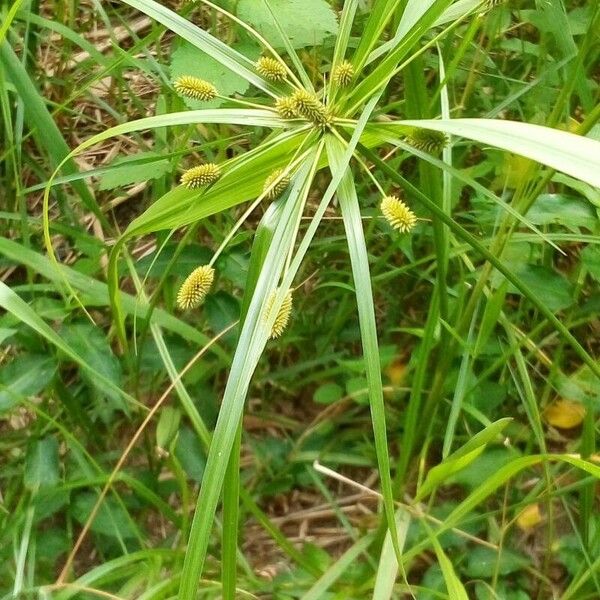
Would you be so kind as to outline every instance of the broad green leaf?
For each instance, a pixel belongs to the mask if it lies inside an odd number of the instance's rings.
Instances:
[[[549,268],[538,265],[525,264],[523,265],[515,265],[514,271],[516,276],[527,283],[529,287],[539,298],[543,298],[545,303],[549,309],[555,312],[569,307],[574,301],[573,292],[573,285],[559,273]],[[521,295],[521,292],[513,286],[509,285],[508,293],[515,293]]]
[[[216,60],[190,43],[184,42],[174,51],[171,57],[171,77],[173,81],[180,75],[191,75],[212,83],[217,89],[219,94],[223,96],[233,96],[237,94],[243,95],[250,87],[249,81],[238,75]],[[260,56],[260,49],[252,43],[245,42],[238,44],[233,44],[232,48],[254,61]],[[192,109],[198,109],[218,107],[223,103],[223,99],[218,98],[209,102],[204,102],[184,97],[185,104]]]
[[[600,247],[589,245],[581,253],[581,259],[582,263],[596,281],[600,283]]]
[[[313,402],[320,404],[331,404],[339,400],[343,397],[343,388],[335,383],[331,382],[320,385],[315,391],[313,395]]]
[[[319,45],[328,37],[336,34],[338,30],[337,18],[329,3],[324,0],[269,0],[269,3],[281,26],[295,48]],[[253,26],[275,49],[284,49],[285,45],[279,33],[269,10],[263,0],[239,0],[237,7],[237,13],[240,18]]]
[[[161,155],[155,152],[143,152],[138,154],[117,158],[108,165],[109,170],[100,177],[99,190],[108,190],[138,182],[147,181],[161,177],[171,170],[171,166],[170,161],[161,157]]]
[[[467,564],[465,570],[466,574],[472,578],[492,578],[496,572],[501,576],[505,576],[520,570],[525,569],[531,565],[531,559],[523,555],[504,548],[498,553],[489,548],[479,546],[474,548],[469,552]]]
[[[129,515],[125,509],[116,499],[110,497],[104,499],[91,525],[91,530],[99,534],[116,538],[131,539],[139,537]],[[71,515],[81,524],[85,524],[96,503],[97,496],[92,493],[83,493],[77,495],[70,508]]]
[[[95,378],[95,374],[101,374],[105,380],[110,380],[117,386],[122,386],[122,371],[120,363],[113,353],[110,345],[103,331],[88,323],[70,323],[63,325],[60,332],[63,339],[78,355],[86,364],[92,367],[94,375],[87,374],[85,368],[82,372],[90,384],[102,395],[108,395],[112,398],[118,398],[111,390],[107,390],[103,383]]]
[[[542,194],[536,200],[526,215],[528,220],[537,225],[546,225],[553,224],[560,225],[572,231],[577,231],[582,227],[593,231],[598,229],[600,224],[596,212],[591,205],[584,200],[561,194]]]
[[[417,127],[439,131],[470,139],[497,147],[531,159],[600,188],[600,143],[590,138],[559,130],[533,124],[504,120],[478,119],[466,119],[400,121],[384,126],[402,131],[402,127]]]
[[[56,360],[51,356],[43,356],[32,354],[28,354],[17,357],[0,368],[0,414],[10,409],[17,404],[21,398],[35,395],[42,391],[51,381],[57,369]]]
[[[35,491],[43,487],[53,487],[59,480],[59,463],[58,442],[56,438],[52,436],[49,436],[32,442],[29,446],[25,460],[24,477],[24,484],[27,489]]]

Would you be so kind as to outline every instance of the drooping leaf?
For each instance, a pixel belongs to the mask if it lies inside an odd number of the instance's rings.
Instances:
[[[591,138],[552,128],[526,123],[505,120],[487,119],[461,119],[419,120],[399,121],[385,126],[386,128],[402,130],[408,126],[425,128],[443,132],[488,144],[531,159],[600,188],[600,143]]]

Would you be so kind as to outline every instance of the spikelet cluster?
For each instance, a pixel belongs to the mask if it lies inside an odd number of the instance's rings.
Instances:
[[[288,324],[293,306],[292,291],[288,291],[284,298],[280,308],[276,316],[271,330],[270,337],[271,339],[275,339],[281,336]],[[272,292],[267,302],[265,313],[265,321],[269,320],[272,316],[271,314],[276,296],[280,290],[278,289]]]
[[[417,221],[417,217],[405,203],[397,197],[393,195],[387,195],[382,200],[380,206],[381,211],[391,227],[403,233],[409,232],[415,225]]]
[[[174,82],[174,88],[179,94],[196,100],[205,101],[209,101],[215,99],[218,94],[216,87],[210,83],[194,76],[185,75],[177,78]]]
[[[185,310],[197,307],[204,300],[212,285],[214,278],[214,269],[208,265],[202,265],[194,270],[186,279],[179,289],[177,296],[177,304],[180,309]]]
[[[315,94],[302,89],[295,91],[291,97],[294,109],[297,114],[307,119],[320,126],[324,126],[328,124],[331,119],[327,109]]]
[[[212,163],[207,163],[193,167],[184,172],[181,178],[181,184],[186,186],[188,189],[192,189],[211,184],[218,180],[221,175],[220,167],[216,164]]]
[[[284,119],[291,119],[297,117],[294,101],[291,97],[283,97],[277,99],[276,102],[275,107],[280,117]]]
[[[349,61],[345,61],[340,64],[333,69],[332,77],[335,84],[341,87],[345,87],[349,86],[353,79],[355,73],[353,65]]]
[[[287,189],[290,184],[290,175],[281,176],[285,169],[277,169],[266,178],[263,189],[263,193],[265,193],[267,199],[272,200],[278,198]],[[279,181],[273,185],[274,182],[280,177]]]
[[[284,65],[279,61],[270,57],[261,57],[256,63],[255,67],[258,73],[269,80],[279,82],[285,80],[286,76],[286,70]]]
[[[415,129],[410,134],[405,137],[405,141],[416,149],[436,155],[441,153],[444,148],[448,143],[448,137],[442,132],[424,129]]]

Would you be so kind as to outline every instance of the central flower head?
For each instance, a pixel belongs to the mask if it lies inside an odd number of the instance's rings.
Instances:
[[[290,98],[290,104],[297,115],[311,121],[316,125],[320,127],[324,127],[330,124],[332,118],[328,109],[319,99],[316,94],[300,89],[295,92]]]

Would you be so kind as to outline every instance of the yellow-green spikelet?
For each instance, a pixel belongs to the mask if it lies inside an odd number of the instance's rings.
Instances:
[[[185,310],[197,307],[204,300],[212,285],[214,278],[214,269],[208,265],[202,265],[194,270],[186,279],[179,289],[177,296],[177,304],[180,309]]]
[[[331,120],[327,109],[315,94],[302,89],[296,91],[291,97],[296,113],[318,125],[323,126],[328,124]]]
[[[281,336],[288,324],[293,306],[292,292],[288,291],[284,298],[280,308],[276,316],[271,329],[270,339],[275,339]],[[279,290],[277,288],[269,297],[265,312],[265,320],[269,320],[272,315],[271,314],[276,296]]]
[[[207,163],[193,167],[184,172],[181,177],[181,184],[184,185],[189,189],[193,189],[213,183],[218,180],[221,175],[220,167],[216,164],[212,163]]]
[[[353,79],[355,74],[354,67],[349,61],[345,61],[340,64],[333,69],[332,77],[335,84],[341,87],[345,87],[349,86]]]
[[[265,197],[270,200],[273,200],[279,197],[288,187],[291,181],[289,174],[284,176],[274,185],[273,184],[283,173],[285,169],[277,169],[266,178],[263,189],[263,193],[265,193]]]
[[[442,132],[420,128],[412,131],[407,135],[405,137],[405,141],[416,149],[436,155],[441,153],[444,148],[448,143],[448,137]]]
[[[255,67],[258,73],[268,80],[277,82],[284,81],[287,74],[285,66],[279,61],[270,57],[262,57],[256,62]]]
[[[205,101],[209,101],[215,99],[218,94],[216,87],[212,84],[206,81],[196,77],[188,75],[184,75],[177,78],[174,82],[174,88],[179,94],[196,100]]]
[[[280,117],[284,119],[290,119],[295,118],[299,115],[296,112],[294,101],[291,97],[284,97],[276,99],[275,107]]]
[[[397,196],[391,195],[387,195],[382,200],[380,206],[381,211],[391,227],[403,233],[409,232],[415,225],[417,221],[417,217],[409,207],[401,200]]]

